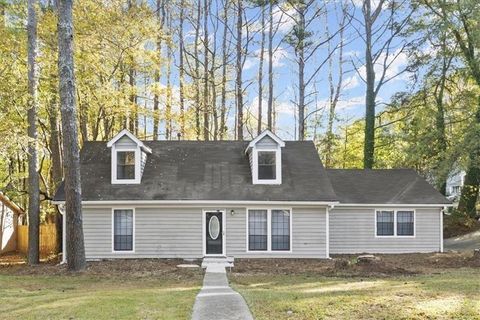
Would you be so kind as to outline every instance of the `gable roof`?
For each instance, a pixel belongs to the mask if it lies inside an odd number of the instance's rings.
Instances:
[[[126,129],[124,129],[121,131],[107,143],[107,147],[111,147],[119,140],[123,137],[126,136],[138,145],[145,152],[150,154],[153,151],[148,147],[140,140],[134,135],[129,131]]]
[[[4,204],[4,205],[8,207],[17,214],[23,214],[25,213],[23,209],[22,209],[16,204],[7,197],[4,193],[0,191],[0,202]]]
[[[105,142],[86,142],[81,152],[81,165],[82,197],[84,201],[149,200],[176,200],[261,201],[336,201],[337,199],[312,141],[296,141],[286,142],[282,152],[282,185],[252,185],[251,171],[248,156],[244,152],[249,142],[235,141],[143,141],[144,144],[152,149],[152,154],[147,157],[141,184],[135,185],[111,185],[111,153]],[[54,198],[55,201],[64,201],[64,193],[62,184]]]
[[[256,144],[267,136],[271,138],[273,140],[281,147],[285,147],[285,142],[272,132],[270,130],[266,129],[251,141],[250,142],[247,147],[246,150],[246,151],[251,148],[255,146],[255,144]]]
[[[335,192],[341,203],[350,204],[450,204],[450,202],[436,190],[424,179],[411,169],[376,169],[372,170],[354,169],[327,169],[326,171],[333,186]]]

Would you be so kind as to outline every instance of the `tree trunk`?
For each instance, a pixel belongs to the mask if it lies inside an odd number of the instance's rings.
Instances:
[[[195,125],[196,139],[200,141],[200,74],[199,51],[199,39],[200,35],[199,33],[200,29],[201,11],[201,2],[197,0],[197,11],[195,33],[194,55],[195,57],[195,89]]]
[[[335,88],[333,80],[333,57],[329,58],[329,82],[330,88],[329,111],[326,138],[325,159],[325,166],[330,169],[333,165],[332,155],[333,155],[334,136],[333,129],[336,113],[336,109],[342,88],[343,84],[343,66],[344,28],[345,19],[348,13],[346,5],[342,5],[342,10],[343,18],[339,25],[340,31],[339,35],[340,39],[340,45],[338,59],[338,80]],[[328,49],[329,57],[332,53],[332,50],[330,40],[328,43]],[[328,26],[328,19],[327,17],[326,25],[327,37],[330,37]]]
[[[184,66],[184,41],[183,36],[184,20],[185,0],[181,0],[180,5],[180,14],[179,37],[179,91],[180,113],[180,134],[182,138],[185,138],[185,108],[184,87],[184,83],[185,79],[184,74],[185,73]]]
[[[237,26],[236,53],[237,53],[236,58],[236,109],[237,115],[236,119],[237,135],[237,139],[241,141],[243,140],[243,98],[242,77],[242,73],[243,69],[242,64],[242,43],[243,13],[242,0],[237,0]]]
[[[172,140],[172,97],[171,74],[171,65],[173,62],[173,56],[172,47],[170,44],[167,48],[167,70],[166,74],[167,78],[167,86],[166,103],[165,116],[166,136],[166,140]],[[169,12],[167,23],[167,27],[171,35],[173,32],[171,22],[171,15]]]
[[[38,161],[37,122],[38,96],[38,75],[37,52],[37,16],[36,12],[38,4],[36,0],[28,0],[28,21],[27,25],[28,39],[28,88],[29,98],[28,121],[29,125],[28,130],[29,141],[28,148],[29,196],[28,212],[29,224],[28,232],[29,236],[28,247],[28,265],[35,265],[40,262],[39,247],[39,230],[40,214],[39,191],[39,176],[37,171]]]
[[[58,26],[59,58],[58,57],[59,87],[62,123],[64,157],[66,217],[67,257],[68,269],[74,271],[79,271],[85,269],[86,265],[84,243],[82,214],[81,193],[80,162],[78,141],[75,90],[73,38],[74,34],[73,29],[73,0],[58,0],[58,13],[59,17]]]
[[[261,10],[261,26],[262,30],[260,50],[259,64],[258,75],[258,109],[257,130],[257,134],[260,134],[262,130],[262,113],[263,91],[263,68],[264,58],[265,36],[266,36],[265,31],[265,7],[262,3]]]
[[[300,36],[297,50],[298,66],[298,92],[299,96],[298,107],[298,140],[303,141],[305,138],[305,85],[304,72],[305,64],[304,57],[305,41],[303,37],[304,36]],[[305,17],[304,13],[303,8],[298,9],[299,17],[299,30],[305,30]]]
[[[209,94],[208,85],[209,72],[208,67],[209,61],[208,56],[209,58],[209,40],[208,27],[209,5],[208,0],[204,0],[204,23],[203,28],[204,38],[203,43],[204,41],[204,63],[203,86],[204,84],[203,93],[203,105],[202,103],[203,111],[203,121],[204,119],[203,137],[205,141],[209,141],[209,107],[208,98]]]
[[[226,123],[226,115],[227,111],[226,102],[226,95],[227,73],[227,60],[228,56],[227,47],[228,18],[228,8],[229,2],[226,0],[224,6],[223,18],[224,20],[224,25],[222,41],[222,73],[221,96],[221,104],[220,127],[220,140],[224,140],[226,135],[227,130]]]
[[[274,131],[272,124],[273,118],[272,120],[273,114],[273,35],[273,18],[274,20],[273,13],[273,0],[269,0],[269,25],[268,48],[268,90],[267,123],[267,127],[270,131]]]
[[[51,162],[52,160],[51,168],[52,190],[56,191],[62,181],[63,177],[62,164],[59,135],[58,126],[58,106],[56,100],[56,96],[54,93],[52,100],[49,104],[49,113],[50,138]],[[55,215],[56,233],[57,238],[56,239],[57,246],[56,251],[58,253],[62,251],[62,243],[63,239],[62,234],[62,215],[57,211]]]
[[[479,193],[480,177],[480,147],[478,144],[479,129],[474,127],[473,129],[473,134],[477,137],[475,141],[476,145],[471,149],[469,157],[469,166],[467,170],[463,187],[461,193],[460,202],[459,200],[458,210],[472,217],[476,217],[476,205]],[[480,94],[477,98],[477,110],[475,116],[475,123],[478,127],[480,123]],[[477,80],[477,85],[480,85],[480,76]]]
[[[159,64],[156,69],[154,77],[154,81],[158,87],[160,84],[160,75],[161,77],[160,68],[160,60],[163,58],[161,48],[162,50],[162,35],[165,18],[165,2],[161,0],[156,0],[156,6],[157,16],[158,28],[156,40],[156,53]],[[158,140],[159,130],[159,123],[160,119],[159,112],[159,96],[156,91],[154,95],[153,106],[153,140]]]
[[[365,0],[364,9],[365,7],[366,12],[364,12],[365,24],[366,59],[365,67],[366,69],[366,94],[365,103],[366,107],[364,141],[364,169],[372,169],[374,164],[375,134],[375,109],[376,105],[375,88],[375,74],[372,54],[372,32],[371,9],[370,0]]]

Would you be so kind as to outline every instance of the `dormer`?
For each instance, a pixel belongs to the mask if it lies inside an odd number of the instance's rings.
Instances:
[[[152,153],[152,150],[126,129],[124,129],[111,140],[107,143],[107,147],[111,148],[111,184],[140,184],[147,157],[147,155]]]
[[[282,149],[285,145],[285,142],[268,130],[263,131],[263,132],[250,142],[245,152],[248,154],[250,162],[252,177],[252,184],[282,184]]]

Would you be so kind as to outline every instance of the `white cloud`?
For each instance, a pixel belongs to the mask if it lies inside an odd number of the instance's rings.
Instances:
[[[289,52],[283,47],[279,47],[274,53],[272,58],[272,62],[273,68],[281,67],[285,65],[285,61],[289,58]],[[253,52],[252,57],[246,59],[244,66],[244,70],[248,70],[254,67],[258,66],[259,59],[261,51],[262,50],[258,49]],[[268,50],[266,47],[264,50],[264,66],[266,69],[268,62]]]
[[[386,57],[386,64],[388,68],[385,75],[385,79],[395,78],[391,81],[407,80],[409,75],[405,72],[397,76],[398,73],[402,72],[408,63],[408,55],[404,52],[400,52],[398,48],[398,50],[394,52],[387,56],[383,52],[378,59],[374,67],[374,70],[376,74],[376,79],[378,80],[383,71],[383,63]],[[366,66],[359,67],[359,72],[360,76],[364,79],[366,78]]]
[[[278,32],[282,33],[286,33],[290,31],[293,27],[295,25],[295,21],[291,17],[295,17],[295,11],[294,9],[290,9],[286,10],[284,7],[283,10],[278,7],[277,7],[272,11],[273,16],[273,20],[274,30],[278,24]]]
[[[359,84],[359,80],[358,76],[354,75],[353,76],[346,78],[343,82],[343,90],[347,91],[357,87]]]

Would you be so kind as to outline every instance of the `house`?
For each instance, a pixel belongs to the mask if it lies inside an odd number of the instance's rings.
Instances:
[[[458,203],[459,200],[461,195],[461,190],[464,184],[466,173],[463,169],[459,171],[450,173],[450,174],[447,179],[446,186],[446,195],[448,199],[456,203]]]
[[[18,216],[24,214],[23,210],[13,202],[4,194],[0,191],[0,254],[2,254],[14,251],[17,249],[17,238]]]
[[[88,259],[119,258],[200,258],[208,256],[231,256],[239,258],[328,258],[331,254],[368,252],[377,253],[431,252],[443,251],[442,222],[442,211],[450,202],[412,170],[325,170],[312,141],[284,141],[269,131],[265,131],[251,141],[141,141],[124,129],[109,142],[85,142],[81,154],[81,167],[83,220],[86,255]],[[64,193],[62,185],[55,196],[55,204],[63,205]]]

